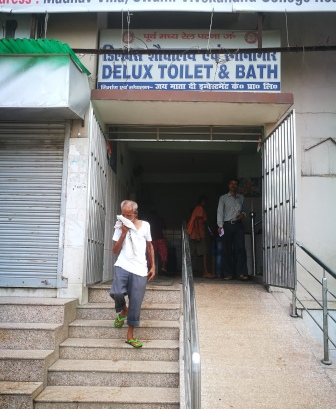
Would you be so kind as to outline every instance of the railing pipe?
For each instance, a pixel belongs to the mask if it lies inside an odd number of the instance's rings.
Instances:
[[[185,405],[186,409],[201,409],[201,362],[199,346],[197,314],[194,287],[194,283],[192,273],[191,261],[189,243],[188,237],[184,225],[182,228],[182,248],[183,260],[182,264],[183,294],[183,306],[184,310],[183,314],[184,342],[184,367],[185,389]]]
[[[305,252],[318,264],[334,278],[336,279],[336,273],[324,263],[316,256],[310,251],[304,247],[301,243],[297,242],[295,243]]]
[[[251,236],[252,254],[252,275],[255,276],[256,274],[256,255],[255,236],[255,224],[254,222],[256,214],[253,210],[249,214],[249,215],[251,219]]]
[[[292,316],[290,317],[297,318],[298,316],[297,312],[296,299],[296,287],[292,292],[292,311],[290,315]]]
[[[330,360],[329,347],[329,342],[335,346],[334,340],[329,337],[328,320],[329,315],[328,312],[328,293],[335,297],[328,289],[328,285],[326,275],[326,271],[332,278],[336,279],[336,273],[324,263],[316,256],[312,252],[307,249],[300,243],[296,241],[296,245],[299,247],[313,260],[323,269],[323,276],[321,281],[317,280],[322,287],[322,305],[309,291],[303,284],[296,280],[302,287],[322,308],[322,314],[323,325],[321,326],[314,317],[304,305],[301,300],[297,297],[296,286],[292,293],[292,312],[291,316],[295,317],[297,316],[296,305],[297,300],[303,307],[308,314],[322,331],[323,333],[323,339],[324,357],[322,363],[327,365],[331,365],[332,361]],[[296,259],[296,263],[299,263],[304,269],[308,273],[315,279],[317,278],[310,272]]]
[[[323,334],[324,354],[324,358],[322,362],[327,365],[331,365],[333,363],[330,361],[329,354],[329,338],[328,333],[329,335],[328,328],[328,309],[327,302],[328,304],[327,296],[328,290],[327,283],[327,279],[325,276],[325,270],[323,270],[322,289],[323,312]]]

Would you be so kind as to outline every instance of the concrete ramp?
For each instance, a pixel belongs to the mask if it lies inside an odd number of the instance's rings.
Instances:
[[[195,279],[195,286],[200,342],[202,373],[202,409],[260,409],[285,409],[289,408],[302,409],[336,409],[336,363],[330,366],[322,365],[323,351],[321,345],[313,338],[301,318],[290,318],[290,301],[281,288],[269,293],[262,285],[247,282]]]

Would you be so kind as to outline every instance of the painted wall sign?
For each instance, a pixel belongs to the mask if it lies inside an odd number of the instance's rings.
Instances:
[[[11,13],[58,13],[81,12],[123,12],[163,11],[179,11],[226,12],[228,13],[241,12],[317,12],[336,11],[336,0],[0,0],[0,12]]]
[[[246,53],[240,53],[238,48],[257,48],[257,33],[253,31],[223,31],[215,30],[210,32],[202,30],[135,30],[120,32],[120,30],[101,30],[100,41],[100,48],[107,49],[120,49],[120,54],[111,54],[101,55],[99,59],[98,78],[97,89],[121,90],[192,90],[274,92],[281,92],[281,68],[280,53],[273,52],[261,53],[256,52]],[[124,55],[123,50],[128,47],[135,49],[153,48],[162,49],[180,49],[184,52],[169,55],[141,54]],[[280,47],[280,33],[276,31],[263,31],[263,47]],[[209,54],[202,55],[189,53],[185,50],[198,48],[209,49]],[[235,53],[220,54],[216,53],[216,49],[237,49]]]

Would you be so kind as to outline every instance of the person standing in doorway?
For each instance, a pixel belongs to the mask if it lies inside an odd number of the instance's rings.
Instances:
[[[245,233],[242,221],[245,216],[245,212],[243,211],[244,197],[242,194],[237,193],[238,187],[238,180],[234,178],[229,181],[228,186],[229,192],[220,197],[217,210],[217,217],[218,233],[222,238],[223,242],[222,251],[222,267],[224,279],[229,280],[234,277],[243,280],[248,280],[247,259],[245,245]]]
[[[134,337],[134,328],[140,324],[140,315],[142,302],[145,294],[146,286],[147,281],[151,281],[155,276],[155,270],[154,253],[149,222],[138,220],[138,206],[134,201],[126,200],[121,203],[121,215],[117,215],[117,220],[113,237],[113,253],[119,255],[115,264],[115,272],[110,292],[110,296],[114,299],[117,316],[114,322],[115,328],[121,328],[127,318],[128,330],[126,343],[136,348],[142,347],[142,343],[138,339]],[[146,251],[147,251],[150,263],[149,271],[147,267]],[[128,297],[128,307],[125,298],[126,294]]]
[[[167,271],[167,248],[165,239],[163,231],[166,227],[165,223],[162,217],[158,215],[156,210],[152,209],[149,214],[148,219],[151,229],[152,242],[154,250],[154,255],[159,254],[161,262],[161,273],[166,275]]]
[[[203,278],[215,278],[214,274],[208,272],[207,259],[207,249],[205,237],[205,230],[204,225],[207,221],[207,215],[205,211],[205,207],[207,199],[206,195],[201,195],[198,200],[198,204],[194,209],[192,213],[191,217],[187,225],[187,231],[190,237],[190,253],[192,258],[195,253],[203,258]]]

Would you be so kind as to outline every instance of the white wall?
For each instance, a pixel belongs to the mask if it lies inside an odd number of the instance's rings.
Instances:
[[[53,13],[49,15],[47,30],[47,38],[52,39],[66,43],[72,48],[96,48],[98,43],[98,38],[97,17],[96,13],[83,13],[55,14]],[[84,65],[91,73],[89,77],[90,81],[90,88],[95,88],[95,75],[97,59],[96,55],[84,54],[86,55],[78,55],[81,61]]]
[[[336,219],[335,215],[336,193],[336,178],[314,177],[302,177],[300,186],[301,190],[301,197],[300,206],[298,210],[298,223],[300,228],[298,234],[298,240],[305,244],[307,248],[325,261],[328,266],[336,271]]]
[[[334,212],[336,193],[336,176],[335,172],[336,154],[335,144],[330,141],[322,142],[330,138],[335,138],[336,120],[336,52],[305,52],[304,47],[302,52],[282,53],[282,92],[294,93],[294,107],[296,114],[297,160],[298,189],[297,226],[297,239],[304,244],[327,264],[336,271],[336,259],[334,255],[336,250],[336,218]],[[335,45],[336,35],[335,13],[290,13],[286,14],[271,14],[266,16],[264,29],[281,29],[281,47],[292,46]]]
[[[23,14],[20,15],[16,14],[16,15],[1,13],[0,18],[0,20],[1,28],[4,28],[6,25],[6,21],[11,20],[15,20],[17,23],[17,27],[15,31],[15,38],[29,38],[30,34],[31,19],[31,15]],[[4,38],[6,34],[3,29],[0,30],[0,38]]]

